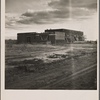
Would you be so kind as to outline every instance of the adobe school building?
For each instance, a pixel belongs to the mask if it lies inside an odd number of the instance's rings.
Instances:
[[[64,29],[48,29],[43,33],[32,32],[22,33],[18,33],[17,36],[17,43],[47,43],[48,42],[52,44],[59,43],[72,43],[76,41],[84,41],[84,39],[83,32],[79,31]]]

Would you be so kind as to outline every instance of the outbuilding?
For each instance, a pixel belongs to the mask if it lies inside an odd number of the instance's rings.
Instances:
[[[26,33],[18,33],[17,36],[17,43],[32,43],[36,41],[36,32],[28,32]]]

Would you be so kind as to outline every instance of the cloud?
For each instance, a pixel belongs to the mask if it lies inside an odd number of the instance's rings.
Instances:
[[[6,25],[10,26],[10,25],[12,26],[19,23],[20,24],[52,24],[57,23],[61,22],[60,23],[67,20],[71,18],[74,19],[81,19],[83,20],[89,18],[96,12],[97,6],[97,1],[95,0],[57,0],[55,1],[53,0],[48,3],[48,7],[50,7],[53,9],[51,10],[35,11],[30,9],[23,13],[18,17],[12,17],[10,18],[6,16]]]
[[[58,1],[53,1],[47,4],[50,6],[55,9],[65,9],[69,7],[76,8],[74,7],[82,8],[86,8],[90,10],[95,9],[97,9],[97,0],[56,0]]]
[[[8,28],[20,28],[22,26],[16,21],[20,20],[20,16],[21,15],[17,14],[12,13],[14,14],[10,13],[6,13],[5,18],[5,27]]]
[[[72,6],[74,7],[85,8],[89,10],[96,10],[97,8],[97,0],[72,0]]]
[[[57,1],[53,1],[47,4],[54,9],[62,11],[65,10],[69,10],[69,14],[71,15],[68,15],[72,18],[80,18],[80,17],[84,18],[82,17],[87,18],[91,16],[96,12],[97,8],[97,0],[55,0]]]
[[[37,11],[42,10],[49,9],[48,4],[48,2],[52,1],[50,0],[5,0],[5,3],[6,9],[5,9],[8,14],[8,12],[11,13],[16,13],[14,12],[19,13],[21,13],[27,11],[27,9],[34,9],[32,10]]]
[[[70,17],[69,16],[68,12],[69,14],[68,10],[62,10],[64,11],[59,10],[56,10],[52,11],[44,11],[34,12],[30,11],[32,12],[28,11],[22,14],[19,21],[18,20],[19,23],[28,24],[33,24],[31,23],[40,24],[51,24],[56,22],[56,23],[60,21],[62,21]]]
[[[5,23],[6,27],[9,27],[15,25],[15,24],[17,20],[15,19],[17,18],[12,15],[5,14],[7,15],[5,17],[5,21],[6,25]]]
[[[65,9],[69,7],[70,6],[69,3],[70,5],[70,0],[61,0],[57,1],[52,1],[47,4],[54,9]]]

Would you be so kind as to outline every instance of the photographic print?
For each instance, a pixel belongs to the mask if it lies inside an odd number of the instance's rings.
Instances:
[[[97,0],[5,0],[5,89],[8,90],[24,89],[27,90],[97,90],[97,55],[98,33],[98,17],[97,4]]]

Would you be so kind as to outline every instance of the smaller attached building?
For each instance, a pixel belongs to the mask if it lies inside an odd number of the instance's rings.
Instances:
[[[50,38],[48,33],[40,33],[32,32],[28,32],[26,33],[18,33],[17,36],[17,43],[45,43],[49,41],[50,41],[51,37],[50,35]]]
[[[32,43],[36,41],[36,32],[30,32],[28,33],[18,33],[17,36],[17,43]]]
[[[43,43],[50,42],[51,44],[55,43],[53,42],[55,39],[54,35],[49,34],[51,35],[47,34],[49,33],[40,33],[32,32],[29,32],[25,33],[18,33],[17,36],[17,43]]]

